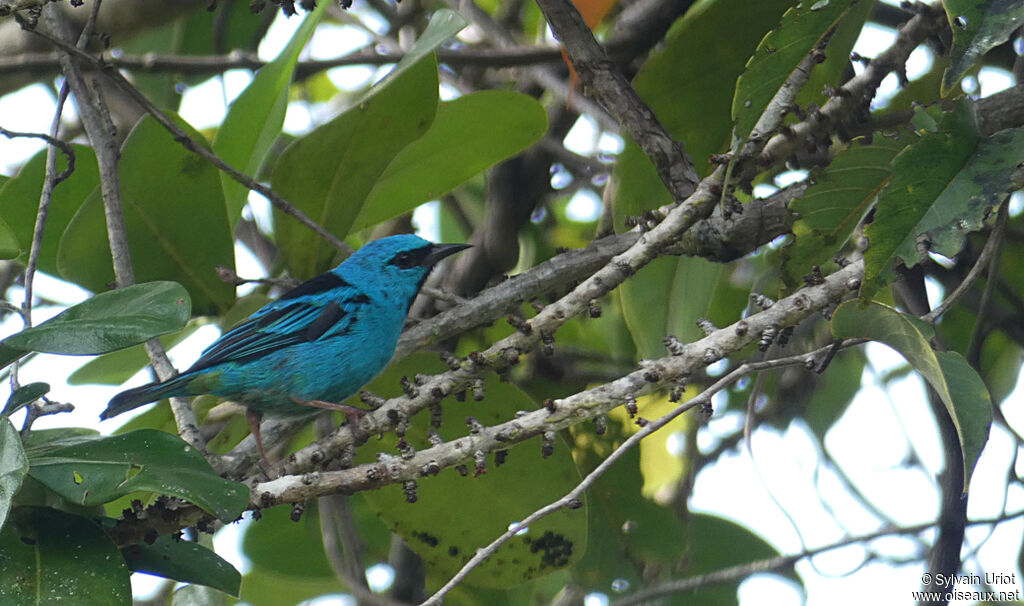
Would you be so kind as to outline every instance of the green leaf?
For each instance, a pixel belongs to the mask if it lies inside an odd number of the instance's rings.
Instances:
[[[298,522],[291,520],[289,507],[279,507],[263,510],[261,517],[247,526],[242,544],[242,552],[252,562],[252,567],[243,578],[241,599],[256,606],[273,606],[310,599],[319,595],[344,591],[344,586],[339,581],[325,555],[319,512],[319,502],[309,502],[302,517]],[[382,533],[376,529],[384,527],[379,518],[367,505],[361,495],[353,495],[349,498],[355,517],[354,522],[366,547],[372,548],[363,552],[364,561],[386,558],[386,554],[377,554],[368,540],[367,528],[374,534],[383,534],[382,542],[389,545],[391,534],[384,528]]]
[[[418,64],[442,44],[457,34],[470,23],[457,12],[447,8],[443,8],[432,12],[426,28],[388,75],[360,99],[359,103],[365,102],[370,97],[376,94],[376,89],[385,85],[389,82],[398,79],[406,72]]]
[[[511,449],[504,464],[498,465],[489,457],[486,473],[474,477],[472,460],[468,464],[471,473],[465,477],[450,469],[418,483],[416,504],[408,503],[402,486],[391,485],[364,494],[390,528],[402,538],[423,559],[430,579],[445,581],[482,547],[507,530],[509,524],[524,519],[528,514],[558,498],[579,482],[580,476],[567,445],[558,440],[553,455],[544,459],[536,442]],[[509,541],[467,578],[467,584],[491,588],[508,588],[573,565],[583,554],[586,543],[586,515],[581,511],[560,511],[531,525],[526,533]],[[517,410],[535,409],[533,401],[511,383],[502,383],[493,375],[486,380],[484,402],[445,401],[439,432],[446,441],[466,435],[465,418],[471,416],[488,426],[510,419]],[[417,355],[393,365],[368,388],[372,393],[397,395],[397,377],[422,372],[438,372],[442,367],[434,356]],[[418,448],[428,448],[429,415],[417,415],[412,421],[404,439]],[[393,446],[384,442],[370,442],[356,457],[363,462],[376,456],[372,449],[393,453]],[[445,523],[454,511],[473,511],[472,523],[454,525]]]
[[[96,158],[92,148],[84,145],[71,145],[75,155],[75,171],[53,191],[48,213],[46,226],[41,243],[38,268],[42,271],[57,277],[57,255],[60,236],[75,213],[86,198],[98,187],[99,179]],[[0,190],[0,214],[9,226],[18,242],[22,247],[23,261],[27,262],[28,249],[32,241],[38,206],[45,174],[46,150],[35,154],[20,170],[18,176],[5,183]],[[62,171],[68,166],[64,154],[58,154],[57,171]]]
[[[30,475],[70,501],[84,505],[99,505],[136,491],[148,491],[175,496],[188,500],[226,522],[234,521],[246,507],[249,493],[243,485],[221,478],[201,455],[176,436],[161,431],[144,429],[119,435],[89,439],[83,438],[70,445],[40,453],[30,450]]]
[[[14,496],[20,489],[25,476],[28,470],[28,461],[25,455],[20,435],[8,418],[4,415],[0,420],[0,528],[3,528],[12,506]]]
[[[806,56],[824,39],[832,34],[842,18],[851,10],[852,0],[818,0],[798,3],[784,14],[779,26],[764,37],[737,82],[731,110],[735,125],[733,133],[733,148],[737,149],[748,137],[767,106],[782,85]]]
[[[257,176],[270,148],[281,132],[288,101],[288,95],[294,69],[301,52],[331,3],[323,2],[307,15],[286,46],[274,60],[260,69],[251,83],[232,103],[214,141],[213,150],[228,164],[251,176]],[[236,225],[248,197],[248,189],[221,171],[220,176],[231,227]]]
[[[190,315],[190,301],[188,293],[178,284],[173,282],[153,282],[102,293],[70,308],[38,326],[24,330],[6,339],[4,343],[19,349],[71,355],[96,354],[109,352],[141,343],[153,337],[172,332],[184,326]]]
[[[434,12],[425,31],[388,76],[369,90],[348,110],[327,124],[292,142],[275,165],[271,178],[274,188],[312,219],[339,237],[347,236],[377,180],[398,153],[407,145],[427,132],[437,111],[438,82],[436,58],[431,51],[466,26],[466,21],[454,11],[444,9]],[[275,234],[289,271],[299,279],[308,279],[326,270],[331,264],[337,251],[320,239],[310,241],[308,229],[275,208]]]
[[[948,183],[914,228],[915,238],[907,237],[894,254],[911,266],[923,258],[916,248],[917,239],[926,236],[931,250],[951,258],[960,252],[966,234],[981,229],[992,208],[998,206],[1015,187],[1012,177],[1024,155],[1024,128],[1002,130],[989,138],[981,140],[964,166]]]
[[[20,387],[11,394],[0,416],[8,417],[21,408],[30,404],[44,395],[50,390],[49,384],[42,382],[35,382]]]
[[[893,265],[898,258],[908,266],[913,266],[930,246],[925,231],[929,226],[921,224],[967,164],[977,146],[977,131],[972,104],[961,102],[955,111],[942,117],[939,131],[927,133],[917,142],[904,149],[892,160],[892,177],[889,184],[880,194],[874,220],[864,231],[870,245],[865,254],[865,273],[860,296],[867,299],[891,278]],[[969,200],[951,200],[946,198],[943,203],[959,206],[951,212],[958,214],[965,212]],[[949,210],[939,209],[937,216],[949,217]]]
[[[339,237],[347,236],[371,189],[396,154],[427,131],[436,113],[438,77],[436,62],[432,56],[374,89],[371,97],[305,136],[295,140],[285,151],[275,165],[271,179],[274,189],[318,223]],[[328,269],[336,253],[332,246],[319,238],[312,239],[307,228],[275,209],[275,235],[286,263],[292,274],[301,279],[308,279]]]
[[[945,73],[942,82],[942,95],[946,96],[955,90],[961,78],[987,52],[994,47],[1007,41],[1013,32],[1024,24],[1024,4],[1016,0],[942,0],[953,35],[952,52],[952,63]]]
[[[12,511],[11,518],[0,534],[0,603],[13,605],[73,603],[77,606],[131,606],[132,598],[128,569],[113,542],[97,525],[85,518],[49,508],[19,507]]]
[[[101,355],[80,366],[68,376],[67,381],[69,385],[96,384],[121,385],[151,363],[143,345],[137,345],[129,348]],[[192,319],[183,329],[159,338],[165,350],[169,350],[193,334],[205,323],[202,319]]]
[[[970,477],[988,439],[992,420],[990,395],[984,382],[963,356],[956,352],[949,351],[935,353],[947,385],[951,399],[956,409],[954,420],[961,438],[961,443],[965,464],[965,492]]]
[[[822,173],[813,175],[813,183],[802,197],[791,204],[791,210],[800,217],[791,228],[795,237],[792,244],[783,250],[783,277],[790,286],[797,284],[803,275],[809,273],[814,265],[824,266],[844,246],[856,227],[871,208],[880,190],[887,184],[892,172],[891,162],[895,156],[917,137],[908,133],[896,139],[882,136],[876,136],[869,145],[856,140],[837,155],[830,165]]]
[[[292,520],[289,507],[277,507],[261,511],[261,516],[246,528],[242,544],[242,551],[254,566],[288,577],[297,576],[307,580],[319,579],[337,580],[325,554],[317,504],[311,501],[302,517],[297,522]]]
[[[26,351],[8,346],[4,342],[0,341],[0,368],[4,368],[19,359],[27,353]]]
[[[739,565],[777,557],[781,555],[774,547],[763,538],[740,524],[717,516],[705,514],[695,514],[687,530],[686,552],[690,557],[685,560],[691,563],[683,573],[687,577],[699,576]],[[699,604],[708,605],[734,606],[738,605],[737,592],[741,582],[732,582],[727,584],[704,587],[685,596],[699,599]],[[798,578],[790,566],[772,571],[794,581]]]
[[[654,51],[633,80],[635,88],[656,114],[659,120],[674,137],[683,143],[698,172],[706,175],[709,156],[727,149],[732,126],[731,107],[736,81],[759,42],[793,3],[789,0],[719,0],[697,3],[672,26],[661,50]],[[670,203],[671,198],[650,161],[633,142],[628,140],[614,168],[614,208],[617,229],[622,229],[624,217]]]
[[[124,548],[121,552],[131,571],[143,572],[183,582],[204,585],[237,597],[240,589],[241,575],[233,566],[212,551],[197,543],[164,535],[157,538],[152,544],[142,543]]]
[[[218,171],[209,163],[182,147],[152,118],[147,116],[136,125],[122,145],[120,165],[121,187],[128,239],[136,281],[173,280],[179,282],[191,293],[193,308],[197,314],[219,313],[231,305],[235,297],[235,288],[219,279],[216,265],[234,267],[233,239],[228,223]],[[103,292],[114,280],[102,200],[97,189],[83,204],[65,230],[58,253],[58,266],[63,277],[95,292]],[[179,118],[171,116],[188,134],[204,145],[203,136]]]
[[[351,229],[355,231],[412,210],[420,204],[438,198],[485,169],[522,151],[540,139],[547,130],[546,112],[534,98],[512,91],[491,90],[469,94],[439,105],[436,116],[430,128],[423,136],[406,146],[391,162],[374,185]]]
[[[933,335],[932,327],[915,317],[901,313],[893,308],[873,302],[864,307],[857,301],[847,301],[838,307],[832,319],[832,333],[838,338],[864,337],[885,343],[903,355],[931,386],[942,400],[957,430],[961,447],[964,470],[964,493],[968,490],[970,477],[987,439],[991,422],[991,401],[982,380],[960,355],[954,352],[935,353],[928,342]]]

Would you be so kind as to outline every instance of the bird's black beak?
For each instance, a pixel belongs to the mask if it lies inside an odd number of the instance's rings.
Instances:
[[[443,259],[451,255],[471,247],[469,244],[434,244],[431,250],[422,260],[421,265],[425,267],[431,267]]]

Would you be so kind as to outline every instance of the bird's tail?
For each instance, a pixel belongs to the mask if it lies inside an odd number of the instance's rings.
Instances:
[[[100,419],[104,420],[136,408],[148,403],[160,400],[167,397],[185,394],[185,386],[191,378],[186,375],[180,375],[165,382],[156,382],[126,390],[114,396],[109,402],[107,407],[100,415]]]

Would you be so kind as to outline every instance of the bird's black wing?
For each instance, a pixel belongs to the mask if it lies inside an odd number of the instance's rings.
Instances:
[[[200,370],[225,362],[244,362],[259,358],[288,346],[317,340],[329,333],[331,337],[346,334],[358,316],[359,308],[370,301],[365,294],[329,272],[323,276],[333,276],[336,280],[319,277],[307,282],[256,312],[253,316],[237,325],[208,347],[188,372]]]

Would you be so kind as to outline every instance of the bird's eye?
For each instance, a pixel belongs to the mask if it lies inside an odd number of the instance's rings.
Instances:
[[[394,264],[401,268],[405,269],[411,267],[414,263],[413,255],[408,252],[402,252],[395,256],[394,261],[393,259]]]

